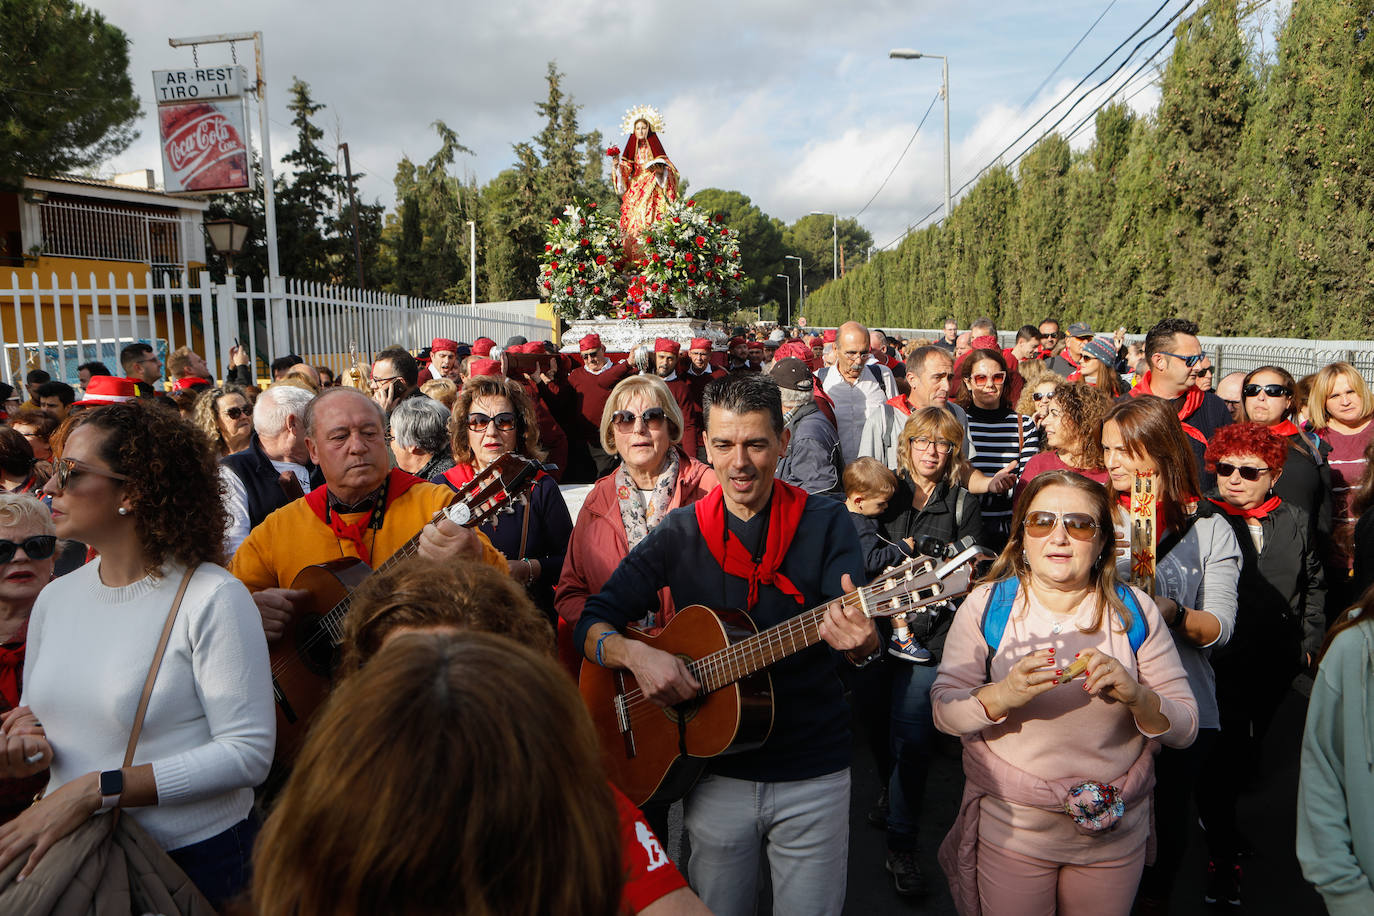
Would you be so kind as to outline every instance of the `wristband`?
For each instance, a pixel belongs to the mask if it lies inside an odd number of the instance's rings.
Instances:
[[[599,637],[596,643],[594,652],[595,660],[598,666],[605,667],[605,664],[602,653],[602,647],[605,640],[612,635],[617,635],[617,631],[613,630],[609,630],[602,633]]]
[[[1177,606],[1177,611],[1174,620],[1168,626],[1169,629],[1176,630],[1181,628],[1187,612],[1187,608],[1183,605],[1176,602]]]

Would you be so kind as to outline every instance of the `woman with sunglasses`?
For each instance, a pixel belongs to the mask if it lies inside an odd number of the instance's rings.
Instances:
[[[1016,476],[1025,470],[1026,463],[1039,452],[1040,431],[1030,419],[1017,413],[1012,407],[1006,360],[998,350],[979,349],[971,352],[963,361],[960,371],[964,384],[958,401],[967,413],[968,433],[975,453],[970,462],[974,468],[992,477],[1014,461]],[[1007,493],[981,495],[984,545],[997,552],[1006,541],[1012,513],[1012,495]]]
[[[264,781],[273,755],[275,724],[271,676],[261,618],[248,590],[221,566],[226,522],[215,459],[202,435],[170,410],[135,400],[82,413],[66,438],[49,484],[57,534],[92,545],[99,557],[45,587],[34,606],[26,647],[23,700],[43,729],[43,755],[31,766],[52,765],[45,797],[0,829],[0,869],[23,855],[20,877],[27,877],[49,846],[99,811],[120,806],[175,860],[212,903],[219,906],[246,887],[256,822],[252,817],[253,787]],[[185,590],[154,687],[133,765],[119,769],[148,667],[176,596],[184,582]]]
[[[1314,435],[1305,432],[1296,425],[1295,380],[1284,368],[1264,365],[1247,373],[1242,385],[1242,418],[1266,426],[1289,443],[1289,456],[1284,474],[1275,483],[1275,495],[1303,510],[1318,536],[1325,538],[1331,535],[1333,528],[1331,469],[1327,459],[1332,447]]]
[[[1189,804],[1199,767],[1220,725],[1210,654],[1228,642],[1235,626],[1241,551],[1233,531],[1213,504],[1202,499],[1196,458],[1174,405],[1157,397],[1145,394],[1114,406],[1102,424],[1102,448],[1116,504],[1117,541],[1129,545],[1132,520],[1128,509],[1137,473],[1153,474],[1155,503],[1154,600],[1173,637],[1198,708],[1198,739],[1190,748],[1164,750],[1157,760],[1156,813],[1158,852],[1155,864],[1145,870],[1140,895],[1152,904],[1167,903],[1188,837]],[[1136,578],[1131,550],[1125,548],[1117,553],[1117,576],[1125,582]]]
[[[709,467],[680,450],[684,418],[668,386],[655,375],[637,375],[624,379],[614,387],[604,409],[600,429],[600,445],[621,462],[614,472],[598,480],[586,497],[573,530],[556,601],[558,613],[569,626],[577,624],[586,600],[600,590],[623,558],[672,510],[692,504],[717,485]],[[664,627],[675,611],[666,589],[661,592],[659,609],[646,624],[652,628]]]
[[[1047,448],[1030,459],[1016,485],[1014,500],[1019,501],[1027,485],[1040,474],[1055,470],[1071,471],[1105,486],[1110,480],[1103,464],[1100,433],[1103,420],[1113,403],[1104,391],[1085,382],[1080,381],[1057,385],[1041,425],[1042,439]]]
[[[1068,912],[1128,913],[1137,889],[1151,831],[1150,791],[1156,742],[1182,748],[1194,739],[1198,714],[1179,655],[1156,606],[1144,592],[1120,584],[1115,566],[1112,503],[1105,488],[1069,471],[1051,471],[1031,481],[1015,511],[1011,537],[981,585],[970,594],[955,616],[931,695],[936,726],[962,738],[966,782],[960,815],[939,854],[960,913],[1010,914]]]
[[[1048,368],[1047,364],[1041,359],[1028,359],[1018,362],[1017,371],[1022,377],[1023,381],[1021,392],[1016,404],[1016,410],[1021,416],[1030,417],[1038,426],[1043,417],[1056,386],[1063,383],[1065,379]]]
[[[1217,474],[1219,495],[1209,500],[1223,510],[1241,548],[1242,562],[1238,590],[1238,614],[1232,639],[1212,657],[1221,729],[1200,774],[1207,789],[1197,794],[1198,811],[1205,826],[1209,858],[1206,902],[1240,903],[1236,803],[1246,775],[1259,769],[1263,739],[1277,709],[1288,692],[1293,678],[1314,661],[1325,632],[1324,602],[1326,589],[1319,553],[1303,511],[1271,494],[1289,459],[1289,445],[1270,428],[1251,422],[1224,427],[1211,438],[1206,453],[1207,468]]]
[[[25,758],[39,750],[36,736],[31,736],[26,750],[20,719],[25,712],[10,713],[20,707],[27,633],[33,605],[40,592],[53,577],[57,538],[50,511],[42,503],[27,496],[0,493],[0,711],[4,716],[6,737],[0,739],[0,749],[7,749],[11,729]],[[6,823],[30,806],[49,778],[46,769],[26,776],[10,776],[4,771],[5,764],[0,762],[0,824]],[[0,761],[7,759],[8,755],[0,753]]]
[[[1361,375],[1347,362],[1337,362],[1321,368],[1314,376],[1308,403],[1309,428],[1332,447],[1327,459],[1332,479],[1333,535],[1327,545],[1324,559],[1327,566],[1329,595],[1328,608],[1335,612],[1351,606],[1360,595],[1351,581],[1353,537],[1359,514],[1352,506],[1352,498],[1367,466],[1366,451],[1374,441],[1374,395]]]
[[[1117,348],[1110,340],[1104,337],[1095,337],[1084,345],[1081,355],[1080,367],[1076,379],[1071,376],[1071,380],[1082,380],[1099,389],[1110,398],[1114,400],[1127,396],[1129,390],[1116,370]]]
[[[216,458],[235,453],[248,447],[252,436],[252,406],[247,396],[236,388],[213,387],[202,392],[197,398],[193,412],[193,422],[204,433],[214,449]]]
[[[545,457],[533,403],[521,384],[504,376],[473,375],[466,381],[454,405],[450,431],[454,467],[442,475],[442,481],[457,490],[506,453],[513,453],[541,462]],[[511,576],[525,585],[534,601],[552,622],[555,618],[554,586],[558,583],[572,530],[572,519],[557,483],[551,476],[541,473],[527,497],[508,504],[477,527],[507,559]]]

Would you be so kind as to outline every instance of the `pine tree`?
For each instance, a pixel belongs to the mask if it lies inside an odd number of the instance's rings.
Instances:
[[[291,173],[277,178],[276,199],[279,263],[283,274],[307,281],[327,283],[339,282],[344,264],[344,240],[338,232],[338,201],[345,192],[333,159],[318,145],[324,134],[311,119],[326,107],[312,99],[308,83],[294,77],[288,107],[293,114],[292,125],[296,130],[296,147],[281,158],[291,167]]]

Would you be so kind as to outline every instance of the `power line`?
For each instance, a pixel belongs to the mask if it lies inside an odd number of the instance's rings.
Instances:
[[[1117,0],[1110,0],[1107,6],[1098,16],[1083,34],[1029,96],[1019,109],[1023,112],[1049,83],[1072,55],[1089,36],[1105,16],[1114,6]]]
[[[880,194],[900,164],[916,138],[933,108],[935,103],[940,97],[938,90],[933,97],[930,104],[904,148],[886,177],[868,201],[851,219],[855,219],[868,209],[868,208]]]

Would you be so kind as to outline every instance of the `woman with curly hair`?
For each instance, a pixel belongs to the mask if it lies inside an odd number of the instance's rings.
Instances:
[[[469,378],[456,400],[449,427],[454,465],[440,480],[456,490],[502,456],[511,452],[542,461],[547,452],[542,448],[534,404],[521,384],[501,376],[476,375]],[[528,588],[535,603],[554,621],[554,587],[560,578],[573,524],[557,482],[542,472],[528,496],[507,505],[477,527],[507,559],[511,574]]]
[[[1041,427],[1046,450],[1031,458],[1016,486],[1015,499],[1019,500],[1024,489],[1037,475],[1053,470],[1067,470],[1106,486],[1109,477],[1103,463],[1100,435],[1103,420],[1112,406],[1112,399],[1100,388],[1081,381],[1059,384],[1049,400]]]
[[[1041,422],[1047,410],[1048,402],[1057,386],[1064,383],[1064,377],[1052,371],[1042,359],[1028,359],[1018,362],[1017,370],[1023,380],[1021,392],[1016,404],[1016,410],[1020,415],[1032,418],[1037,424]]]
[[[66,438],[46,491],[52,496],[57,535],[90,544],[98,553],[96,560],[53,582],[39,595],[29,622],[21,708],[4,722],[7,743],[21,718],[42,737],[38,753],[0,755],[0,777],[15,777],[52,765],[46,796],[0,830],[0,868],[27,854],[20,878],[30,874],[51,844],[101,810],[121,806],[175,860],[212,903],[221,903],[245,888],[256,823],[251,816],[253,788],[265,778],[274,752],[275,725],[271,679],[261,619],[247,589],[220,566],[227,520],[219,493],[216,460],[200,432],[160,406],[131,401],[82,413]],[[132,766],[111,770],[122,760],[147,669],[179,588],[185,591],[157,677]]]
[[[213,447],[216,459],[248,448],[252,434],[252,404],[247,395],[236,388],[215,387],[203,391],[196,400],[193,412],[193,422],[205,435]]]

